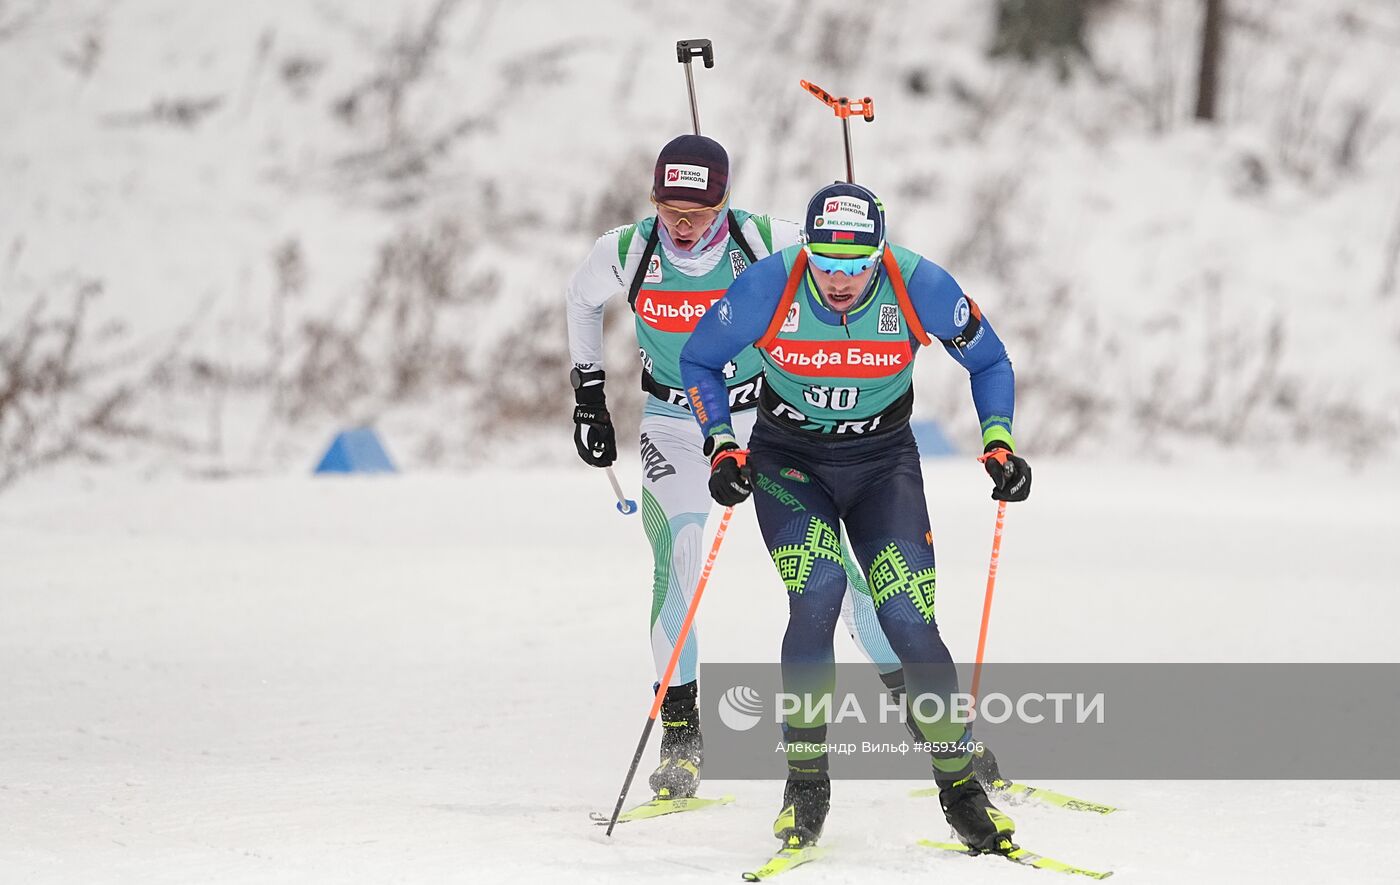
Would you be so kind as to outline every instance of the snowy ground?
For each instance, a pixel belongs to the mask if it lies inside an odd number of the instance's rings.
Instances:
[[[712,4],[706,21],[665,4],[518,4],[424,0],[198,5],[178,0],[0,1],[0,79],[26,86],[0,90],[0,345],[41,300],[59,317],[76,291],[101,291],[76,358],[89,387],[10,405],[48,422],[46,446],[113,384],[131,384],[131,424],[165,436],[82,441],[118,469],[35,473],[0,495],[0,883],[390,882],[731,880],[764,858],[777,783],[707,783],[739,800],[724,810],[626,827],[605,844],[586,816],[611,805],[649,701],[648,556],[639,521],[614,514],[603,477],[574,463],[521,474],[499,464],[569,462],[561,286],[596,234],[642,213],[654,149],[689,123],[671,41],[710,36],[720,62],[699,75],[707,131],[729,145],[744,206],[793,217],[837,161],[835,126],[795,81],[878,97],[882,122],[857,134],[862,176],[890,199],[893,230],[950,267],[996,320],[1019,370],[1018,435],[1036,465],[1036,496],[1009,516],[990,658],[1009,661],[1400,661],[1395,436],[1400,410],[1395,254],[1400,95],[1394,88],[1396,4],[1379,0],[1237,3],[1220,128],[1187,123],[1198,4],[1115,3],[1092,37],[1097,72],[1068,82],[987,61],[988,3],[885,3],[879,17],[839,0]],[[1026,844],[1136,882],[1395,881],[1360,853],[1400,835],[1400,787],[1392,783],[1047,783],[1125,808],[1106,820],[1029,807],[1015,812]],[[922,853],[912,842],[947,833],[934,801],[907,799],[909,784],[841,783],[826,835],[834,855],[791,881],[1032,882],[1043,873]],[[973,654],[994,509],[977,466],[966,460],[929,464],[943,629],[960,658]],[[700,619],[705,660],[775,658],[786,605],[746,509],[723,551]],[[336,427],[374,420],[404,465],[491,468],[347,483],[292,475],[199,482],[180,475],[286,471]],[[376,288],[385,249],[408,265],[388,282],[439,336],[405,367],[401,340],[374,323],[356,345],[361,391],[337,370],[318,383],[311,328],[350,328]],[[964,376],[938,357],[920,366],[920,406],[955,436],[971,427]],[[1349,463],[1254,464],[1306,447],[1351,452]],[[389,383],[426,363],[447,368],[406,393]],[[634,344],[610,334],[611,365],[630,378]],[[29,352],[31,376],[64,348],[57,334]],[[513,420],[526,444],[482,443]],[[171,377],[144,373],[175,350]],[[1053,447],[1084,460],[1035,459]],[[304,394],[307,415],[280,400]]]
[[[216,482],[51,473],[0,497],[0,882],[40,883],[337,882],[626,881],[736,881],[774,846],[768,831],[781,787],[775,782],[708,783],[705,793],[735,792],[731,808],[623,827],[609,845],[587,821],[588,811],[610,807],[644,716],[649,688],[647,553],[639,522],[613,513],[603,476],[581,467],[547,472],[450,474],[344,481],[297,476]],[[1117,456],[1098,462],[1037,462],[1035,497],[1009,515],[990,657],[1002,660],[1399,660],[1395,575],[1400,572],[1395,474],[1357,479],[1327,465],[1283,472],[1238,465],[1136,469]],[[1047,782],[1125,808],[1107,819],[1023,806],[1016,815],[1025,844],[1133,882],[1392,882],[1395,874],[1362,852],[1400,837],[1400,787],[1393,783]],[[910,783],[838,782],[827,830],[830,858],[790,875],[793,881],[1028,882],[1051,876],[997,862],[931,856],[913,842],[947,834],[934,800],[906,798]],[[993,509],[975,464],[942,460],[926,467],[940,557],[940,620],[958,655],[972,654]],[[701,617],[703,655],[712,660],[772,659],[783,627],[784,604],[746,509],[723,549]]]

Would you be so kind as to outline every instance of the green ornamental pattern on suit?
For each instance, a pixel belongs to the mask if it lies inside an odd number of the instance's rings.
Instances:
[[[779,546],[769,551],[789,593],[802,593],[818,559],[827,559],[844,568],[844,561],[841,542],[835,530],[823,520],[814,517],[809,520],[803,543]]]
[[[877,611],[885,603],[899,595],[907,595],[926,623],[933,624],[936,581],[936,569],[932,567],[918,570],[912,570],[895,543],[891,542],[872,560],[869,577],[874,603]]]
[[[654,626],[662,609],[669,586],[670,565],[673,543],[672,531],[665,512],[649,489],[644,487],[641,494],[643,525],[654,554],[653,601],[649,623]]]

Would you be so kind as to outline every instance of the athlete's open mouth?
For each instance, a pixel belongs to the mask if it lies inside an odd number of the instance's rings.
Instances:
[[[850,306],[857,295],[856,291],[847,293],[828,293],[827,300],[830,306],[834,308],[842,308]]]
[[[676,246],[684,251],[688,251],[692,249],[696,243],[698,238],[694,236],[673,236],[672,239]]]

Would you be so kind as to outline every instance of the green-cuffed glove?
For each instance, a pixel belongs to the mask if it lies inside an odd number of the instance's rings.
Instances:
[[[718,434],[707,438],[703,451],[711,458],[711,473],[708,484],[712,498],[721,505],[731,507],[743,502],[753,493],[751,469],[747,462],[748,451],[739,447],[734,437],[727,434]]]
[[[1031,485],[1031,470],[1025,459],[1013,453],[1011,449],[1004,441],[995,440],[987,444],[984,455],[980,458],[986,470],[993,480],[994,486],[991,497],[998,501],[1018,502],[1026,500],[1029,496]]]

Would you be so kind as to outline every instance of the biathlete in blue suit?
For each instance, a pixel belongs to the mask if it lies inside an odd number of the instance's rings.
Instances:
[[[846,586],[839,539],[841,524],[867,577],[881,627],[902,664],[910,696],[933,694],[947,699],[958,690],[953,661],[934,620],[935,559],[916,443],[909,426],[913,395],[910,376],[916,352],[936,340],[968,371],[996,499],[1020,502],[1029,495],[1031,472],[1013,444],[1014,374],[1004,346],[981,311],[943,267],[886,240],[884,210],[876,195],[860,185],[838,183],[819,190],[806,209],[807,244],[791,246],[757,262],[733,282],[724,298],[700,320],[680,355],[682,381],[711,460],[710,495],[730,507],[753,494],[761,532],[789,593],[790,617],[782,648],[784,691],[800,695],[830,693],[834,686],[833,636]],[[935,704],[914,706],[913,723],[935,750],[931,761],[946,817],[965,843],[981,851],[1011,851],[1014,823],[992,805],[977,777],[962,723],[921,717]],[[829,809],[830,784],[824,743],[827,723],[800,710],[783,725],[789,772],[775,834],[792,848],[816,842]],[[732,426],[723,366],[751,345],[761,352],[765,378],[749,450],[740,449]]]

